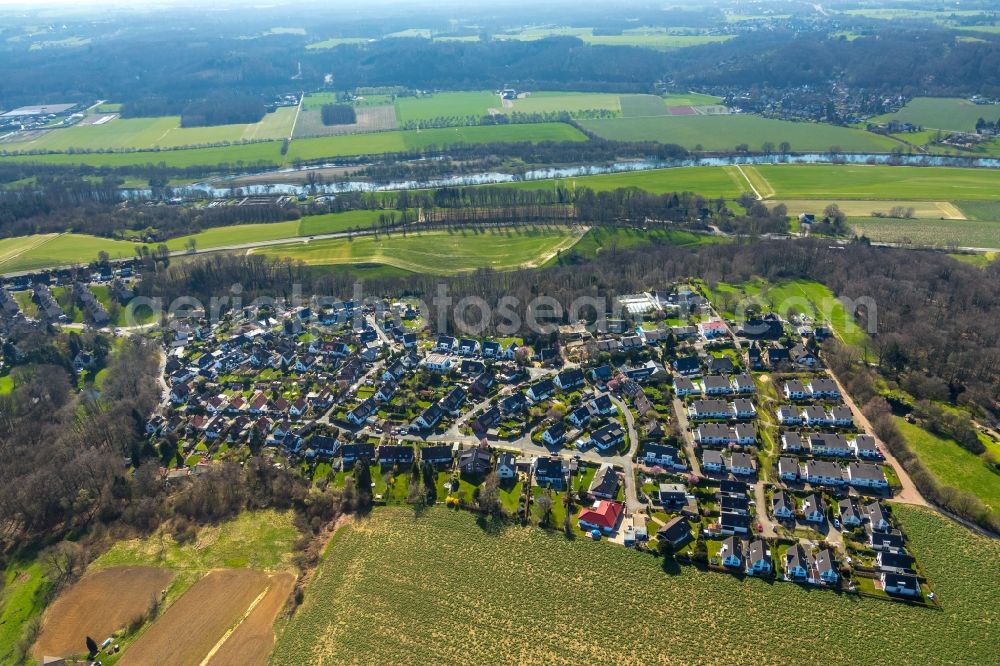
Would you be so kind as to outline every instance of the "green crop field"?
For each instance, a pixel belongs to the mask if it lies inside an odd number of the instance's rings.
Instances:
[[[967,169],[944,167],[906,167],[875,165],[760,165],[752,168],[769,183],[777,198],[804,199],[843,199],[941,201],[974,200],[1000,201],[1000,171],[988,169]]]
[[[968,218],[977,220],[990,221],[1000,221],[1000,201],[964,201],[960,200],[955,202]]]
[[[282,107],[264,117],[259,123],[205,127],[181,128],[179,116],[124,119],[119,118],[100,125],[78,125],[68,128],[52,130],[33,140],[1,144],[6,151],[46,151],[63,152],[73,150],[104,150],[127,149],[144,150],[215,144],[230,142],[283,138],[289,136],[296,111],[295,107]]]
[[[531,93],[525,97],[513,101],[513,111],[527,113],[541,113],[564,112],[572,113],[591,110],[605,110],[617,113],[621,111],[621,105],[618,94],[597,93],[549,92],[540,91]]]
[[[397,120],[401,123],[450,117],[485,116],[490,108],[501,109],[501,103],[499,97],[488,91],[476,92],[443,92],[417,97],[398,97],[395,102]]]
[[[894,206],[913,210],[913,217],[939,220],[961,218],[965,216],[965,211],[948,202],[924,201],[878,201],[843,199],[838,200],[830,199],[820,200],[786,199],[778,200],[768,199],[767,204],[772,206],[780,203],[786,205],[789,215],[796,216],[802,213],[813,213],[820,216],[828,205],[836,204],[844,214],[850,217],[868,217],[877,212],[887,215]]]
[[[942,484],[969,491],[979,497],[995,513],[1000,511],[1000,477],[989,470],[984,459],[962,448],[953,440],[940,437],[897,416],[896,424],[911,448],[932,474],[936,476]]]
[[[261,248],[253,252],[276,257],[287,257],[313,265],[363,264],[382,264],[416,272],[431,274],[452,274],[487,267],[497,270],[508,270],[524,266],[538,266],[545,263],[560,250],[568,250],[580,237],[579,233],[563,229],[471,231],[412,233],[405,236],[399,233],[377,238],[371,236],[359,237],[349,240],[325,240]]]
[[[343,232],[358,228],[366,229],[379,219],[380,215],[387,215],[394,214],[398,220],[401,211],[367,210],[357,210],[341,213],[334,213],[302,217],[297,236],[307,236]]]
[[[417,516],[408,509],[379,509],[362,522],[349,524],[334,536],[300,607],[284,627],[271,657],[271,665],[350,662],[361,655],[372,662],[457,663],[599,663],[604,664],[701,663],[725,645],[725,659],[737,663],[992,663],[995,652],[989,638],[1000,619],[1000,543],[970,532],[928,510],[898,505],[894,508],[943,606],[937,611],[748,578],[744,579],[689,567],[664,567],[661,559],[612,545],[565,537],[535,528],[480,528],[472,515],[435,508]],[[372,631],[370,627],[392,627],[392,631]],[[893,640],[872,639],[873,632]]]
[[[911,243],[916,245],[942,247],[950,246],[979,248],[1000,249],[1000,221],[912,219],[866,218],[850,218],[849,223],[856,234],[864,235],[874,241],[898,243]]]
[[[872,118],[870,122],[883,123],[893,120],[910,123],[928,128],[959,131],[974,131],[976,122],[980,117],[992,122],[1000,120],[1000,105],[978,105],[961,98],[935,98],[919,97],[912,100],[897,112]]]
[[[181,251],[187,249],[187,244],[192,238],[195,242],[195,247],[199,250],[287,238],[293,238],[299,236],[300,220],[282,222],[235,225],[211,228],[193,235],[175,238],[166,241],[167,247],[172,251]]]
[[[553,179],[510,183],[503,186],[531,190],[552,189],[558,187],[569,188],[584,187],[599,191],[610,191],[616,189],[633,187],[657,194],[688,191],[697,193],[707,197],[720,197],[734,198],[749,190],[744,181],[728,167],[682,167],[577,177],[564,179]]]
[[[291,164],[297,160],[306,161],[334,157],[400,152],[467,143],[566,141],[585,141],[586,136],[570,125],[563,123],[540,123],[496,126],[479,126],[403,131],[391,131],[352,135],[340,135],[292,140],[287,156],[280,156],[281,141],[271,141],[223,147],[116,153],[68,153],[7,156],[0,159],[53,164],[83,164],[97,166],[118,166],[160,164],[180,168],[199,165],[240,164],[248,166],[261,163],[274,165]]]
[[[665,143],[673,143],[692,149],[700,145],[705,151],[732,151],[737,145],[746,144],[753,150],[760,149],[765,141],[777,145],[787,141],[795,151],[826,151],[835,146],[844,151],[855,152],[887,152],[900,144],[892,139],[861,130],[816,123],[784,121],[749,115],[708,115],[580,120],[583,127],[606,139],[625,141],[642,141],[653,140]]]

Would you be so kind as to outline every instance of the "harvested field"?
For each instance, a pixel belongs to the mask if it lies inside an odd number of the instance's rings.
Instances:
[[[159,666],[185,666],[201,663],[236,624],[264,598],[270,579],[266,573],[245,569],[213,571],[202,578],[174,603],[127,649],[117,664],[121,666],[155,664]]]
[[[208,659],[207,666],[265,666],[275,642],[274,623],[276,618],[285,605],[293,588],[295,580],[294,576],[288,573],[272,575],[268,592],[250,614],[228,637],[215,654]]]
[[[104,569],[88,574],[60,595],[45,613],[41,632],[34,646],[33,655],[40,661],[43,656],[67,656],[85,652],[85,638],[89,635],[99,642],[147,612],[173,578],[174,573],[166,569],[142,566],[126,566]]]

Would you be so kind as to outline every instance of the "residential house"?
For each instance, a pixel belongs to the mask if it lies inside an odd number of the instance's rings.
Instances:
[[[701,387],[697,385],[690,379],[686,377],[677,377],[674,381],[674,391],[677,396],[682,398],[691,395],[701,395]]]
[[[792,452],[797,453],[802,451],[805,447],[806,442],[800,433],[795,431],[784,431],[781,436],[781,449],[785,452]]]
[[[380,402],[387,403],[391,401],[397,390],[398,386],[394,381],[387,381],[382,384],[374,395],[374,399]]]
[[[718,555],[721,565],[730,568],[737,568],[741,570],[744,568],[744,556],[743,541],[734,536],[730,536],[722,542]]]
[[[736,443],[742,446],[749,446],[757,443],[757,438],[756,429],[751,424],[736,424],[733,430]]]
[[[496,468],[497,477],[501,480],[508,480],[517,478],[516,456],[509,452],[501,452],[498,456]]]
[[[828,584],[832,585],[837,583],[839,579],[839,574],[832,551],[828,549],[824,549],[817,553],[815,559],[816,571],[820,580]]]
[[[833,407],[828,414],[828,421],[834,426],[842,428],[852,427],[854,423],[853,413],[849,407],[841,405]]]
[[[784,570],[786,579],[797,581],[806,581],[811,579],[811,571],[814,569],[812,557],[804,548],[801,544],[796,543],[788,548],[785,553],[784,562]]]
[[[526,399],[523,393],[519,392],[516,392],[501,401],[499,406],[502,414],[506,416],[519,413],[523,411],[526,405]]]
[[[618,473],[611,465],[603,464],[595,474],[588,490],[591,496],[598,498],[609,499],[613,499],[617,493],[620,481]]]
[[[742,513],[726,511],[720,512],[719,527],[723,534],[739,534],[744,535],[749,533],[750,529],[750,516]]]
[[[722,512],[728,512],[737,513],[745,515],[749,515],[749,497],[745,494],[720,494],[718,496],[719,510]]]
[[[414,421],[411,426],[411,430],[418,430],[425,431],[433,429],[441,420],[446,414],[439,404],[435,403],[426,408]]]
[[[757,539],[750,542],[747,552],[746,573],[750,575],[765,575],[770,573],[772,569],[771,554],[767,544],[764,540]]]
[[[458,344],[458,353],[464,356],[473,356],[480,353],[480,344],[476,339],[462,338]]]
[[[776,412],[778,421],[783,425],[802,425],[802,417],[800,411],[792,406],[784,405],[779,407]]]
[[[591,413],[589,408],[585,405],[576,409],[569,415],[568,419],[572,424],[578,428],[582,428],[591,418]]]
[[[774,517],[778,520],[790,520],[794,518],[796,509],[795,499],[790,493],[783,491],[776,491],[772,498],[772,510]]]
[[[833,462],[820,460],[808,460],[805,465],[805,479],[811,484],[835,486],[843,486],[845,482],[843,475],[843,471],[839,464]]]
[[[467,395],[465,389],[459,386],[455,386],[445,398],[440,401],[441,408],[447,413],[452,415],[456,415],[465,401]]]
[[[445,354],[449,354],[453,352],[457,346],[457,342],[455,338],[447,335],[439,335],[435,344],[434,350]]]
[[[738,398],[733,401],[731,408],[733,417],[739,420],[755,419],[757,416],[757,410],[752,400],[742,398]]]
[[[709,340],[726,335],[728,330],[725,323],[721,319],[714,318],[707,321],[698,323],[697,326],[699,334],[706,339]]]
[[[432,372],[445,373],[449,373],[454,367],[455,363],[451,357],[447,355],[439,353],[429,353],[423,360],[421,364],[428,370]]]
[[[885,531],[874,530],[870,524],[867,528],[869,539],[869,546],[874,549],[880,551],[896,552],[904,549],[904,539],[902,533],[898,530],[892,529]]]
[[[839,434],[821,433],[814,433],[809,436],[809,444],[810,450],[813,455],[840,457],[848,457],[852,455],[852,450],[846,438]]]
[[[751,456],[749,454],[741,452],[734,452],[731,456],[727,464],[727,468],[730,473],[737,475],[750,475],[754,474],[754,469]]]
[[[880,581],[885,592],[889,594],[917,597],[921,595],[920,583],[918,577],[912,574],[898,573],[883,571],[880,576]]]
[[[555,490],[561,490],[564,486],[566,482],[566,471],[564,468],[564,464],[561,458],[553,456],[554,457],[539,457],[535,459],[533,472],[536,485],[543,487],[549,487]]]
[[[672,366],[675,372],[682,376],[689,377],[697,376],[701,374],[701,364],[700,359],[696,356],[684,356],[673,361]]]
[[[783,456],[779,458],[778,464],[779,476],[782,480],[787,481],[795,482],[799,480],[800,472],[800,468],[799,461],[795,458]]]
[[[658,491],[657,495],[660,504],[665,507],[679,507],[687,504],[687,488],[682,484],[669,484],[661,483],[658,487]]]
[[[863,459],[879,459],[883,457],[876,444],[875,438],[869,435],[860,434],[848,441],[851,448],[856,456]]]
[[[486,367],[484,363],[481,361],[473,359],[463,359],[459,367],[459,373],[463,376],[468,377],[477,376],[485,371]]]
[[[729,419],[733,414],[731,405],[724,400],[706,399],[701,400],[696,400],[689,406],[688,411],[689,417],[695,420],[718,419]]]
[[[863,517],[868,522],[872,529],[879,531],[888,531],[892,526],[889,514],[879,501],[875,501],[864,506],[863,513]]]
[[[881,570],[896,573],[913,573],[915,560],[912,556],[904,552],[899,552],[879,551],[876,556],[876,564]]]
[[[584,373],[578,368],[573,368],[564,370],[557,374],[554,381],[560,390],[566,391],[571,390],[583,385],[584,381]]]
[[[597,530],[604,534],[613,534],[625,509],[621,503],[605,500],[599,500],[589,508],[582,510],[578,517],[578,524],[580,528],[588,531]]]
[[[617,408],[608,394],[603,394],[594,398],[590,402],[590,409],[595,414],[603,416],[609,416],[617,412]]]
[[[483,476],[489,473],[492,468],[491,452],[488,448],[477,447],[459,452],[458,459],[458,466],[462,474],[473,476]]]
[[[735,393],[742,395],[752,394],[756,392],[756,388],[753,380],[751,376],[747,374],[740,374],[732,377],[732,386]]]
[[[718,356],[710,355],[706,360],[706,368],[708,372],[723,375],[728,375],[735,372],[736,368],[732,360],[726,356]]]
[[[614,448],[622,444],[625,438],[625,432],[618,423],[614,422],[600,428],[591,433],[590,441],[601,451],[606,451]]]
[[[347,421],[356,426],[362,426],[371,416],[377,412],[378,406],[374,398],[371,397],[364,400],[347,414]]]
[[[399,465],[402,468],[411,466],[415,458],[414,449],[412,446],[400,445],[380,445],[377,450],[377,454],[379,462],[383,467],[395,465]]]
[[[545,430],[542,436],[543,441],[550,446],[561,446],[565,441],[567,430],[565,424],[561,421],[555,423]]]
[[[810,380],[807,388],[814,399],[829,399],[838,400],[842,398],[841,393],[836,383],[832,379],[826,378],[821,378],[817,377]]]
[[[774,368],[790,362],[790,354],[788,348],[780,346],[769,346],[765,351],[766,360],[769,367]]]
[[[812,427],[822,427],[832,425],[832,420],[826,410],[819,406],[811,405],[802,409],[800,413],[801,422],[805,425]]]
[[[847,472],[848,483],[852,486],[859,488],[868,488],[880,490],[884,490],[888,488],[888,483],[884,473],[880,466],[868,463],[860,462],[852,462],[848,465]]]
[[[725,463],[723,458],[721,452],[714,450],[705,450],[702,455],[702,468],[704,471],[716,473],[721,472],[725,469]]]
[[[838,501],[838,516],[841,524],[846,527],[851,528],[862,525],[862,515],[855,498],[846,498]]]
[[[815,367],[818,362],[817,358],[808,348],[801,344],[797,344],[788,352],[792,361],[801,366],[808,367]]]
[[[474,429],[480,432],[485,432],[495,427],[500,423],[502,416],[500,409],[496,406],[492,406],[477,417],[474,423]]]
[[[603,385],[613,377],[613,369],[608,365],[603,365],[595,368],[591,371],[591,378],[594,383],[599,385]]]
[[[360,443],[356,444],[346,444],[341,447],[340,452],[345,469],[351,467],[358,461],[363,460],[370,462],[375,459],[375,448],[373,444],[367,443]]]
[[[827,521],[827,506],[820,496],[813,492],[804,498],[802,504],[802,514],[804,519],[808,522],[820,524],[825,524]]]
[[[679,516],[672,519],[658,528],[656,536],[657,540],[661,542],[666,541],[670,542],[674,549],[679,549],[691,540],[692,536],[690,526],[685,518]]]
[[[735,441],[735,431],[725,424],[713,423],[698,425],[694,432],[694,439],[697,444],[704,447],[709,446],[725,446]]]
[[[547,399],[554,393],[555,389],[554,382],[550,379],[543,379],[531,385],[527,391],[527,396],[530,402],[537,403]]]
[[[677,448],[673,446],[647,443],[643,447],[643,451],[641,461],[648,466],[653,466],[657,465],[666,468],[682,466],[679,457],[679,453]]]
[[[812,393],[799,379],[793,379],[785,382],[783,386],[783,392],[786,398],[790,400],[804,400],[812,398]]]
[[[451,446],[443,445],[424,446],[421,450],[421,461],[432,465],[436,467],[451,467],[453,460],[453,452]]]
[[[496,341],[488,341],[482,344],[482,356],[485,358],[494,359],[499,357],[502,353],[502,349],[500,343]]]
[[[710,375],[702,378],[702,387],[705,395],[727,395],[733,392],[733,388],[728,378],[716,375]]]

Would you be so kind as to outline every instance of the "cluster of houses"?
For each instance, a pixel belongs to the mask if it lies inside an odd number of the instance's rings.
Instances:
[[[110,316],[107,310],[85,283],[79,281],[74,283],[73,288],[73,295],[74,299],[84,313],[87,321],[98,327],[106,326],[110,321]]]

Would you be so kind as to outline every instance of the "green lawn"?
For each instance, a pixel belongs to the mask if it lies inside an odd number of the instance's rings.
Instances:
[[[634,118],[654,116],[665,116],[669,115],[669,110],[666,102],[663,97],[652,95],[634,94],[636,95],[621,95],[620,100],[622,115],[626,118]]]
[[[579,239],[579,235],[564,228],[563,229],[518,230],[510,229],[479,232],[469,230],[402,235],[398,233],[377,238],[369,236],[340,240],[324,240],[301,244],[263,248],[254,251],[270,256],[287,257],[314,265],[361,264],[381,264],[416,272],[434,274],[453,274],[487,266],[496,270],[507,270],[527,265],[536,266],[545,262],[560,249],[567,250]]]
[[[990,471],[983,459],[964,449],[952,440],[942,438],[898,417],[895,422],[908,443],[931,473],[935,475],[942,484],[969,491],[979,497],[995,513],[1000,511],[1000,475]]]
[[[738,144],[747,144],[751,150],[759,150],[764,142],[770,142],[777,146],[786,140],[795,151],[825,151],[836,145],[843,151],[866,152],[887,152],[900,144],[892,139],[860,130],[817,123],[784,121],[740,114],[736,115],[706,115],[580,120],[582,126],[604,138],[623,141],[655,141],[678,144],[691,150],[698,146],[711,151],[732,151]]]
[[[853,199],[878,200],[948,201],[968,200],[1000,201],[1000,171],[988,169],[968,169],[944,167],[911,167],[876,165],[761,165],[754,168],[776,192],[775,198],[806,199]]]
[[[1000,221],[955,220],[870,218],[853,218],[848,222],[856,234],[865,236],[875,241],[902,243],[910,243],[923,246],[991,248],[1000,250]]]
[[[1000,116],[1000,105],[978,105],[961,98],[940,98],[916,97],[897,112],[872,118],[870,122],[883,123],[893,120],[910,123],[928,128],[971,132],[975,130],[976,121],[981,117],[994,123]]]
[[[0,395],[11,393],[13,391],[14,385],[13,378],[9,374],[7,375],[0,376]]]
[[[273,665],[354,661],[361,653],[372,663],[398,661],[401,654],[414,663],[700,663],[725,644],[728,658],[735,663],[788,663],[821,659],[829,663],[992,663],[995,654],[989,637],[1000,618],[1000,544],[974,534],[925,509],[897,506],[896,511],[943,607],[935,611],[749,578],[744,580],[687,566],[664,570],[660,559],[619,547],[533,528],[480,526],[471,514],[435,508],[418,515],[410,508],[378,509],[358,526],[347,525],[334,537],[301,605],[281,631],[271,659]],[[894,640],[871,640],[873,627]],[[373,626],[393,627],[391,632],[371,632]],[[581,618],[615,619],[584,622]]]
[[[13,272],[31,270],[40,268],[85,263],[96,260],[99,251],[105,251],[113,258],[124,258],[134,256],[136,244],[131,242],[109,239],[83,234],[46,234],[42,238],[31,236],[0,239],[0,272]]]
[[[490,108],[500,109],[501,103],[498,96],[488,91],[474,91],[472,92],[442,92],[416,97],[398,97],[395,102],[396,116],[399,123],[456,117],[463,118],[468,116],[481,117],[487,115]]]

